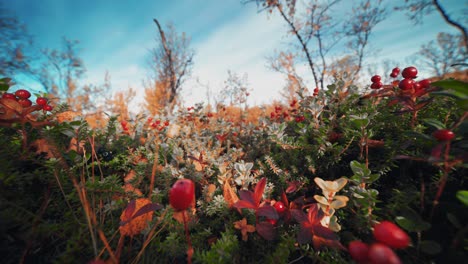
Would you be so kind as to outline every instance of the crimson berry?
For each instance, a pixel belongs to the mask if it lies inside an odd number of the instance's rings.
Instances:
[[[425,79],[418,82],[420,83],[422,88],[426,88],[430,87],[431,83],[432,82],[428,79]]]
[[[372,83],[371,88],[372,89],[379,89],[383,87],[383,83],[379,81],[380,82],[376,82]]]
[[[390,77],[395,78],[399,75],[398,74],[394,72],[393,71],[390,75]]]
[[[2,96],[2,98],[15,100],[16,102],[17,98],[16,95],[15,95],[11,93],[4,93]]]
[[[441,129],[439,130],[438,130],[433,133],[433,137],[439,141],[448,141],[452,140],[455,136],[455,133],[450,130],[446,129]]]
[[[418,72],[417,68],[416,68],[412,66],[410,67],[408,67],[403,70],[402,74],[403,78],[410,78],[412,79],[417,77]]]
[[[403,230],[393,223],[388,221],[384,221],[374,226],[374,231],[373,233],[376,240],[389,246],[396,249],[400,249],[408,247],[410,243],[410,239],[408,235]]]
[[[382,81],[381,80],[381,76],[377,75],[373,75],[375,76],[372,76],[371,81],[372,82],[374,83]]]
[[[365,243],[361,241],[356,240],[349,243],[348,248],[350,254],[353,260],[354,260],[359,263],[366,263],[368,259],[369,246]]]
[[[392,69],[392,73],[395,73],[397,76],[400,72],[400,69],[397,67],[396,67]]]
[[[169,126],[170,122],[169,124],[169,121],[165,121],[164,124],[164,126]]]
[[[22,99],[28,99],[31,95],[32,94],[28,91],[23,89],[20,89],[15,92],[15,94],[16,96]]]
[[[368,259],[370,264],[400,264],[402,263],[398,256],[397,256],[393,250],[386,245],[379,243],[375,243],[370,246],[368,254]]]
[[[46,98],[42,97],[38,97],[36,100],[37,105],[44,106],[47,104],[48,100]]]
[[[286,211],[286,207],[283,202],[279,201],[277,202],[273,205],[279,215],[285,214],[283,213]]]
[[[172,207],[176,210],[185,210],[193,204],[195,200],[195,186],[193,182],[189,179],[178,179],[174,184],[171,189],[169,193],[169,200]]]
[[[421,84],[419,83],[421,82],[414,82],[413,85],[413,89],[416,91],[418,91],[422,89],[423,88]]]
[[[402,80],[401,80],[398,85],[400,89],[405,90],[409,90],[413,88],[414,80],[412,79],[406,78]]]
[[[49,111],[49,112],[53,110],[53,107],[50,105],[47,104],[45,105],[41,108],[45,111]]]
[[[19,99],[18,102],[22,107],[30,107],[32,104],[32,102],[28,99]]]

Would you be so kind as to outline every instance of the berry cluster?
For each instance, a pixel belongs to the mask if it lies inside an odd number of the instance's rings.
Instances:
[[[29,98],[31,97],[31,93],[28,91],[24,89],[20,89],[13,93],[9,93],[7,92],[2,95],[2,98],[7,99],[13,100],[17,102],[24,108],[31,107],[33,103],[32,102]],[[42,110],[47,111],[52,111],[53,107],[52,106],[48,104],[48,99],[43,97],[38,97],[36,100],[36,104],[42,107]]]
[[[401,261],[393,249],[402,249],[407,248],[410,244],[410,238],[405,232],[392,222],[384,221],[374,226],[373,234],[376,241],[378,241],[370,245],[357,240],[352,242],[348,245],[348,249],[351,256],[357,263],[362,263],[379,264],[383,263],[392,264],[397,264],[402,263]]]
[[[413,90],[417,92],[423,89],[430,87],[431,81],[427,79],[422,80],[418,82],[414,81],[417,77],[418,71],[416,67],[411,66],[404,69],[401,74],[403,78],[398,84],[398,87],[402,90],[406,91]],[[399,69],[398,68],[394,68],[392,72],[391,77],[395,78],[397,77],[399,73]]]
[[[372,76],[371,80],[372,82],[371,89],[379,89],[383,87],[383,83],[381,81],[381,76],[379,75],[375,75],[373,76]]]
[[[153,118],[149,117],[147,121],[150,127],[154,129],[156,129],[160,131],[164,129],[164,128],[169,126],[170,124],[171,123],[167,120],[163,122],[162,121],[158,119],[153,122]]]

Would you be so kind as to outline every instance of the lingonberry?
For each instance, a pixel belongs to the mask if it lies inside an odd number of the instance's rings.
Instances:
[[[369,246],[365,243],[361,241],[356,240],[349,243],[348,248],[350,254],[353,259],[354,260],[358,263],[366,263],[368,259]]]
[[[400,89],[405,90],[409,90],[413,88],[414,80],[412,79],[406,78],[402,80],[401,80],[398,85]]]
[[[376,83],[377,82],[381,82],[381,76],[377,75],[375,75],[371,77],[371,82]]]
[[[178,179],[174,184],[171,189],[169,193],[169,197],[170,205],[176,210],[185,210],[191,206],[194,202],[195,198],[195,186],[193,182],[189,179]]]
[[[380,82],[373,82],[371,85],[371,89],[379,89],[383,87],[383,83],[379,81]]]
[[[32,104],[32,102],[28,99],[19,99],[18,102],[22,107],[30,107]]]
[[[48,102],[48,100],[46,98],[42,97],[38,97],[36,100],[37,105],[43,106],[47,104]]]
[[[379,243],[375,243],[370,246],[368,256],[368,260],[370,264],[400,264],[402,263],[398,256],[397,256],[393,250],[386,245]]]
[[[17,100],[17,99],[16,95],[15,95],[11,93],[4,93],[2,96],[2,98],[8,99]]]
[[[426,88],[430,87],[431,83],[432,82],[428,79],[425,79],[418,82],[420,83],[422,88]]]
[[[403,70],[402,73],[403,78],[409,78],[413,79],[417,77],[418,72],[417,68],[416,68],[412,66],[410,67],[408,67]]]
[[[45,111],[49,111],[49,112],[53,110],[53,107],[51,105],[47,104],[45,105],[41,108]]]
[[[280,216],[283,215],[286,210],[286,207],[283,202],[279,201],[278,201],[273,205],[277,212]]]
[[[395,78],[397,77],[400,72],[400,69],[397,67],[393,69],[391,75],[390,73],[390,77]]]
[[[20,89],[16,91],[15,94],[18,98],[24,99],[28,99],[31,95],[32,94],[28,91],[23,89]]]
[[[448,141],[452,140],[455,136],[455,134],[453,131],[446,129],[441,129],[439,130],[438,130],[433,133],[433,137],[439,141]]]
[[[413,88],[415,91],[419,91],[419,90],[423,89],[423,88],[420,82],[414,82],[413,84]]]
[[[408,235],[400,228],[395,224],[388,221],[384,221],[374,226],[374,231],[373,233],[376,240],[387,245],[388,246],[396,249],[400,249],[408,247],[410,243],[410,239]]]

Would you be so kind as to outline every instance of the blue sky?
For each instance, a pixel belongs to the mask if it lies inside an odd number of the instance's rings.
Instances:
[[[138,102],[143,94],[142,81],[148,73],[147,64],[149,50],[154,46],[157,35],[156,26],[151,19],[156,18],[164,25],[170,22],[174,24],[178,32],[184,32],[191,37],[191,46],[195,51],[193,74],[193,79],[185,84],[183,95],[187,105],[202,101],[206,101],[206,90],[199,85],[195,78],[204,84],[208,84],[215,94],[221,88],[229,70],[242,74],[247,73],[251,90],[250,104],[260,104],[279,98],[279,92],[284,84],[284,76],[269,70],[266,58],[281,50],[288,48],[288,44],[295,41],[294,37],[286,35],[287,26],[278,15],[257,12],[255,4],[244,5],[238,0],[141,0],[137,1],[123,0],[16,0],[12,1],[0,0],[26,24],[29,32],[34,35],[35,43],[41,47],[59,48],[63,37],[80,40],[80,55],[84,61],[87,71],[84,83],[102,84],[106,70],[110,73],[113,90],[124,90],[131,86],[137,90]],[[429,15],[422,25],[413,25],[401,12],[394,12],[377,27],[371,39],[371,49],[380,51],[364,62],[377,63],[389,59],[404,63],[406,58],[416,52],[422,44],[435,38],[439,31],[456,32],[443,21],[438,14]],[[462,7],[466,9],[468,1],[454,0],[440,0],[449,13],[460,16]],[[345,3],[338,12],[349,13],[348,7]],[[387,0],[385,4],[390,5],[395,1]],[[311,81],[306,74],[305,79]]]

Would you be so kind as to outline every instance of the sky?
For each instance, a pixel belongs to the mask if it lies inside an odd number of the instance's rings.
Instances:
[[[293,36],[287,34],[288,29],[286,23],[276,13],[259,12],[255,4],[242,4],[240,0],[107,0],[0,0],[5,7],[14,12],[34,37],[35,44],[41,47],[60,48],[63,37],[80,41],[80,56],[83,60],[87,71],[83,83],[102,84],[106,71],[110,74],[113,91],[122,91],[132,87],[138,92],[134,105],[143,102],[144,90],[142,82],[149,74],[148,63],[150,49],[155,47],[158,34],[153,18],[157,18],[163,26],[173,22],[178,33],[185,32],[191,39],[191,47],[195,52],[192,78],[184,84],[182,95],[186,105],[207,101],[206,86],[210,87],[212,94],[216,95],[222,88],[230,70],[240,75],[247,74],[249,87],[251,91],[248,103],[252,105],[267,103],[280,98],[279,92],[285,86],[285,76],[270,69],[267,58],[282,50],[291,49],[291,43],[297,43]],[[365,61],[366,65],[377,64],[389,59],[402,63],[418,50],[421,45],[436,38],[437,32],[457,33],[454,29],[447,25],[437,12],[426,17],[421,25],[414,25],[400,12],[391,12],[385,21],[377,26],[371,37],[369,50],[378,51]],[[458,17],[462,16],[468,5],[468,0],[439,0],[448,12]],[[337,10],[337,15],[346,15],[350,13],[350,0],[344,0]],[[313,86],[306,65],[299,65],[299,70],[303,73],[308,85]],[[390,6],[397,1],[387,0],[383,3]],[[374,74],[386,74],[378,72]]]

